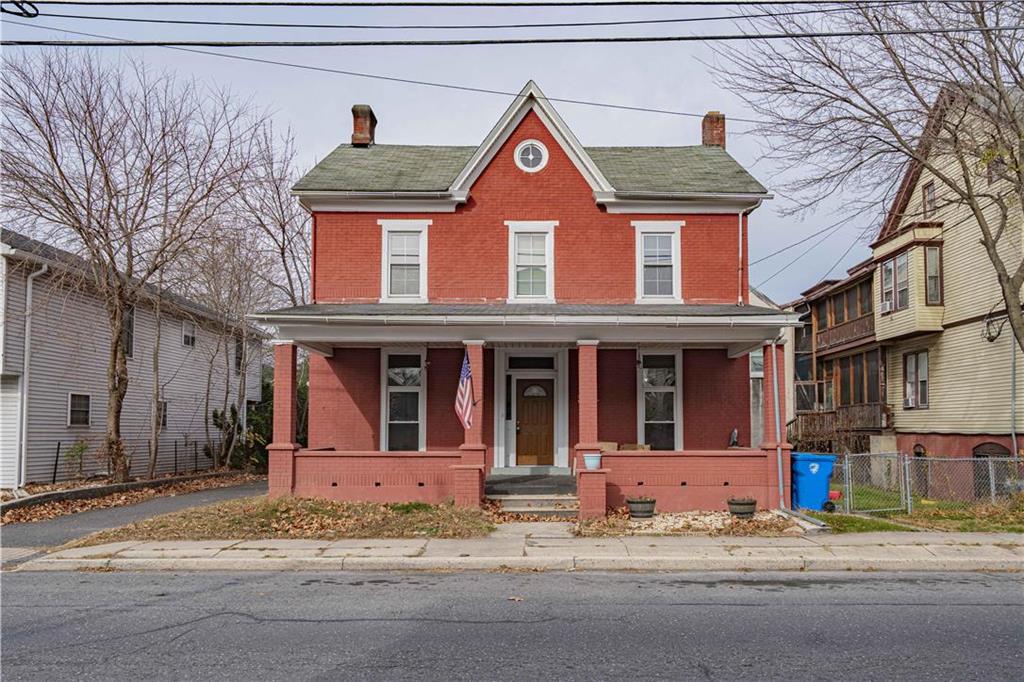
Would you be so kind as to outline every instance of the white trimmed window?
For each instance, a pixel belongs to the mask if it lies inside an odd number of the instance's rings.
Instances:
[[[882,314],[893,311],[906,309],[909,305],[909,261],[908,252],[904,252],[884,262],[881,264],[880,310]]]
[[[381,302],[425,302],[427,298],[427,233],[431,220],[380,220],[382,237]]]
[[[426,397],[425,352],[413,350],[386,351],[382,352],[382,440],[381,449],[387,451],[422,451],[426,449],[425,417],[426,411]]]
[[[681,363],[681,353],[660,353],[642,353],[638,367],[638,443],[650,445],[652,450],[682,450]]]
[[[509,231],[509,302],[554,303],[554,228],[558,225],[557,221],[506,221]]]
[[[157,414],[159,426],[161,431],[165,431],[167,427],[168,402],[164,400],[157,401]]]
[[[132,304],[125,308],[122,318],[122,326],[121,339],[126,358],[132,359],[134,355],[135,321],[135,308]]]
[[[68,409],[67,426],[91,426],[91,396],[87,394],[78,394],[70,393],[68,396]]]
[[[633,221],[636,234],[636,302],[681,302],[681,261],[680,230],[685,223],[678,221]]]
[[[187,320],[182,320],[182,346],[187,347],[194,348],[196,344],[196,326],[194,322]]]

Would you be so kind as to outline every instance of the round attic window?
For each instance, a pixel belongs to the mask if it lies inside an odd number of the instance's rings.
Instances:
[[[529,173],[534,173],[543,169],[546,165],[548,161],[548,152],[545,146],[540,141],[534,140],[525,140],[518,145],[515,150],[515,161],[517,166],[522,170]]]

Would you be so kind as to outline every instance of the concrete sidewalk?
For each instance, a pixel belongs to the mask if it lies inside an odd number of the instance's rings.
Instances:
[[[441,539],[241,540],[123,542],[59,551],[20,565],[19,571],[96,569],[151,570],[634,570],[702,571],[753,570],[1018,571],[1024,569],[1024,534],[894,532],[832,535],[819,533],[796,537],[635,536],[616,538],[575,538],[568,531],[569,523],[516,523],[503,525],[489,538],[466,540]]]

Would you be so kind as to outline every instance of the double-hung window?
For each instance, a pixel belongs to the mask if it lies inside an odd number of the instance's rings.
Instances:
[[[236,336],[234,340],[234,368],[236,374],[241,374],[245,363],[244,351],[245,347],[243,338],[240,336]]]
[[[926,305],[942,305],[941,270],[941,250],[939,246],[927,246],[924,248],[925,258],[925,277]]]
[[[509,231],[509,302],[538,302],[547,303],[554,302],[554,229],[558,223],[554,221],[506,221]]]
[[[156,405],[157,409],[157,415],[159,427],[161,431],[165,431],[167,429],[168,413],[168,403],[164,400],[159,400]]]
[[[194,348],[196,344],[196,326],[194,322],[187,320],[182,320],[182,345],[185,347],[189,347]]]
[[[680,230],[684,223],[680,221],[633,221],[633,225],[636,231],[636,302],[681,302],[681,271]]]
[[[133,358],[134,354],[135,314],[135,308],[132,304],[124,309],[122,317],[121,343],[127,358]]]
[[[660,354],[642,354],[639,371],[638,442],[650,445],[652,450],[677,450],[682,448],[680,385],[679,369],[681,357],[679,353]]]
[[[378,220],[382,228],[382,255],[381,302],[423,302],[427,300],[427,230],[432,221],[426,220]]]
[[[928,408],[929,394],[928,386],[929,380],[929,359],[927,350],[904,354],[904,408]]]
[[[934,182],[927,182],[922,189],[922,217],[926,220],[930,218],[934,215],[936,208],[936,199],[935,186]]]
[[[904,252],[895,257],[883,262],[881,266],[881,278],[880,299],[882,312],[901,310],[909,307],[909,259],[908,252]]]
[[[78,394],[70,393],[68,399],[68,426],[89,426],[91,423],[91,396],[87,394]]]
[[[384,421],[382,450],[390,451],[410,451],[425,450],[425,365],[423,352],[385,352],[382,359],[383,368],[383,411]]]

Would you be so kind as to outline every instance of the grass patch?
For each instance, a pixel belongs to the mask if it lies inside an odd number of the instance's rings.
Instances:
[[[937,506],[915,505],[913,515],[899,515],[892,518],[941,530],[960,532],[1005,532],[1024,533],[1024,492],[1011,498],[993,503],[988,502],[965,506],[935,505]]]
[[[337,502],[319,499],[289,498],[270,499],[261,496],[237,499],[163,515],[88,536],[68,546],[83,546],[130,540],[137,541],[288,538],[299,539],[390,538],[465,538],[484,537],[494,529],[488,517],[482,510],[454,506],[450,503],[431,505],[422,503],[384,504],[360,502]]]
[[[859,516],[843,514],[812,511],[804,511],[803,513],[826,523],[834,533],[849,533],[891,531],[907,531],[907,528],[880,518],[867,518]]]

